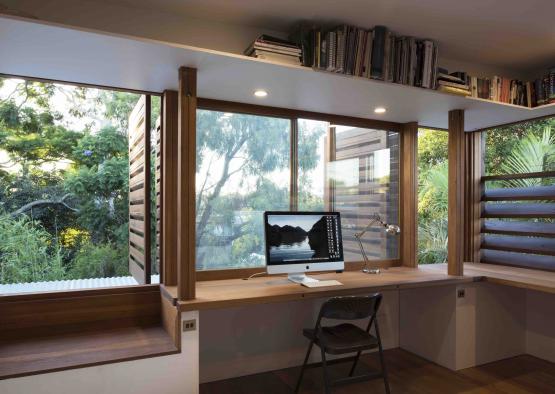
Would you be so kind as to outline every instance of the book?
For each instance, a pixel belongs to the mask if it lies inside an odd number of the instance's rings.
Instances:
[[[431,40],[424,40],[413,37],[398,37],[384,26],[377,26],[372,29],[364,29],[347,25],[341,25],[329,30],[324,31],[319,27],[312,27],[309,32],[305,25],[300,25],[291,37],[291,41],[301,50],[301,64],[326,71],[368,78],[372,78],[392,82],[433,89],[436,87],[437,71],[437,44]],[[255,45],[248,53],[256,55],[255,50],[265,50],[276,54],[296,56],[298,49],[282,47],[275,43],[261,47]]]
[[[468,96],[470,95],[470,91],[466,89],[462,89],[446,86],[442,86],[440,85],[437,89],[437,90],[442,92],[454,94],[464,96]]]
[[[373,31],[373,46],[372,57],[371,70],[370,77],[378,79],[384,79],[384,64],[385,44],[387,29],[385,26],[376,26]]]

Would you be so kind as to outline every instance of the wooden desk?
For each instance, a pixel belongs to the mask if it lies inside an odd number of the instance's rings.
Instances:
[[[165,287],[166,294],[169,298],[173,298],[181,311],[225,308],[244,305],[291,301],[313,298],[370,293],[376,291],[465,283],[479,281],[484,281],[550,293],[555,293],[555,273],[536,270],[487,264],[465,263],[463,277],[446,275],[447,269],[446,264],[422,265],[418,268],[396,267],[384,270],[378,275],[370,275],[355,271],[347,271],[341,274],[331,273],[312,275],[320,279],[337,279],[344,285],[319,288],[308,288],[289,282],[285,276],[270,276],[255,278],[249,280],[235,279],[197,282],[196,289],[197,298],[189,301],[177,301],[177,289],[173,287]]]
[[[464,268],[464,274],[470,276],[479,277],[483,280],[494,283],[555,294],[555,272],[552,272],[515,267],[503,266],[490,264],[472,263],[465,263]]]
[[[370,275],[357,271],[347,271],[341,274],[331,273],[311,275],[321,280],[332,279],[338,280],[344,285],[338,286],[315,288],[307,288],[289,281],[283,276],[271,276],[255,278],[248,280],[237,279],[197,282],[196,293],[197,298],[189,301],[177,301],[180,311],[226,308],[251,304],[260,304],[344,295],[362,294],[377,291],[418,287],[465,283],[474,281],[474,277],[466,277],[450,276],[446,274],[446,268],[443,272],[424,266],[418,268],[396,267],[384,270],[378,275]],[[172,297],[176,298],[176,288],[165,288]]]

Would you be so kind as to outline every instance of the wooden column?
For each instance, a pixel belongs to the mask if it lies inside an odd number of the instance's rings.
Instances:
[[[195,298],[196,277],[195,218],[195,186],[196,152],[196,120],[197,98],[197,69],[182,67],[179,70],[178,115],[177,162],[177,256],[178,300],[189,300]]]
[[[401,183],[400,204],[401,246],[401,262],[403,266],[410,267],[417,267],[417,202],[418,180],[417,155],[417,146],[418,124],[414,122],[403,124],[401,132],[401,146],[400,185]]]
[[[161,118],[162,128],[161,148],[162,154],[162,214],[161,237],[161,257],[162,275],[161,282],[167,286],[177,286],[177,218],[176,214],[177,210],[177,178],[178,134],[178,91],[164,91],[162,99],[162,114]]]
[[[482,149],[483,141],[481,132],[465,133],[466,144],[465,149],[465,204],[464,227],[464,262],[480,262],[481,232],[482,223],[481,214],[481,202],[483,191],[481,179],[483,172],[483,162]]]
[[[465,178],[464,174],[465,168],[465,144],[464,121],[464,110],[454,110],[449,111],[448,122],[448,129],[449,133],[448,142],[448,169],[449,179],[448,202],[448,275],[463,275],[464,241],[464,202],[465,198],[464,189]]]

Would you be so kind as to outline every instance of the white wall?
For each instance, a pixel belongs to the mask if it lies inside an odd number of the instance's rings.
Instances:
[[[555,362],[555,294],[551,294],[528,290],[526,296],[526,352],[534,356],[553,362]]]
[[[5,394],[120,394],[198,394],[198,323],[196,331],[182,333],[182,347],[183,351],[179,354],[104,365],[5,380],[0,381],[0,393]],[[186,320],[198,318],[198,312],[188,312],[183,314],[182,319]]]
[[[316,321],[320,306],[324,299],[315,299],[293,302],[256,305],[226,309],[200,311],[200,317],[202,328],[200,334],[200,383],[301,365],[308,346],[308,341],[302,334],[302,328],[312,328]],[[399,346],[398,341],[398,291],[386,291],[378,316],[384,348],[395,348]],[[320,356],[316,348],[311,354],[311,362],[320,361]]]
[[[456,370],[495,361],[525,353],[526,320],[525,316],[526,307],[524,290],[515,288],[480,282],[467,284],[402,290],[400,294],[400,347],[445,367]],[[464,290],[465,294],[464,298],[457,297],[459,290]]]

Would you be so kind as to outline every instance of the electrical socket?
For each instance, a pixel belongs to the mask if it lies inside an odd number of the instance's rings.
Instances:
[[[195,331],[196,329],[196,319],[191,319],[193,320],[189,320],[183,321],[182,326],[182,331],[184,332],[191,331]]]
[[[459,289],[457,292],[457,297],[460,298],[465,298],[465,289]]]

